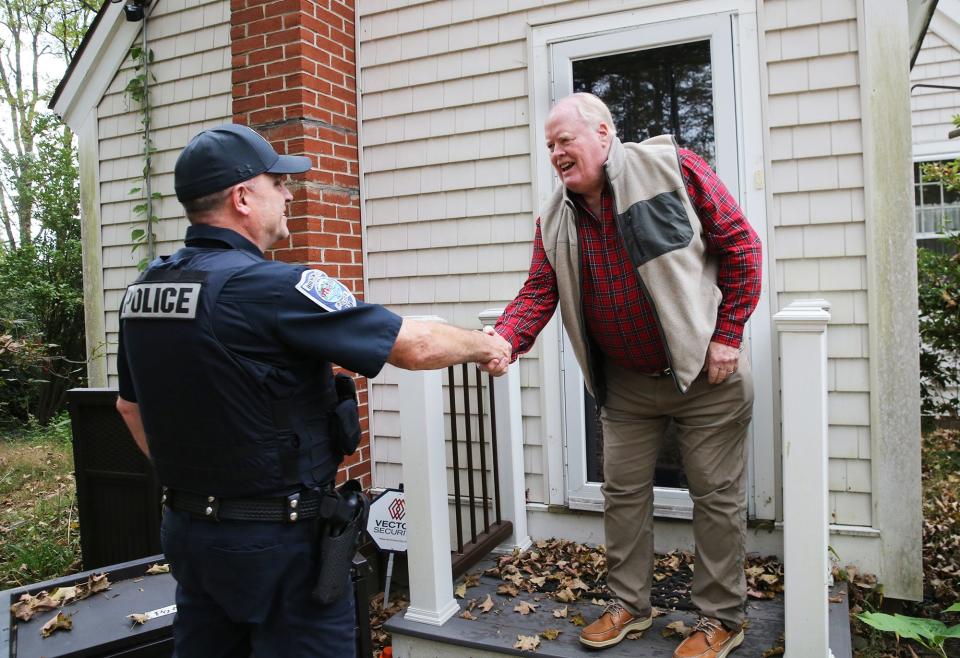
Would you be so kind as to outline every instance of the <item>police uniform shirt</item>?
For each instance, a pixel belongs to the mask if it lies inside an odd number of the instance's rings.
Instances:
[[[258,260],[231,277],[223,287],[215,302],[214,330],[220,343],[237,356],[250,362],[263,364],[274,372],[299,369],[305,360],[333,363],[368,377],[375,377],[383,367],[399,332],[402,318],[381,306],[356,301],[342,285],[319,270],[267,260],[255,245],[235,231],[204,225],[191,225],[184,240],[187,247],[216,250],[229,249],[246,250]],[[125,400],[137,402],[137,377],[171,377],[171,385],[189,386],[189,382],[173,382],[176,373],[130,372],[123,336],[125,320],[121,322],[118,356],[119,395]],[[269,381],[272,394],[279,398],[297,387],[298,382]],[[122,315],[136,316],[128,307]],[[167,300],[171,307],[177,300]]]

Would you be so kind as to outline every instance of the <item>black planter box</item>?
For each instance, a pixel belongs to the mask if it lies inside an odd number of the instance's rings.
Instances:
[[[165,609],[174,604],[176,583],[170,574],[148,576],[144,574],[150,565],[165,562],[162,554],[15,589],[0,592],[0,603],[7,608],[7,618],[0,626],[0,658],[113,658],[170,658],[173,649],[172,632],[173,613],[158,616],[141,625],[134,625],[126,616]],[[71,631],[57,631],[46,639],[41,636],[41,627],[57,614],[57,610],[39,613],[26,623],[14,618],[9,609],[24,593],[35,594],[85,582],[93,573],[107,573],[111,584],[109,589],[61,608],[64,613],[72,615],[73,627]],[[357,652],[358,658],[371,658],[372,652],[368,603],[374,586],[370,566],[359,553],[353,560],[352,576],[357,610],[356,620]]]
[[[72,389],[66,393],[71,419],[83,568],[96,569],[161,553],[159,530],[161,518],[160,486],[149,460],[141,453],[116,409],[117,389]]]

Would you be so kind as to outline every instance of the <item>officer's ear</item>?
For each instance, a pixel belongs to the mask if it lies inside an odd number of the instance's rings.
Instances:
[[[253,187],[250,181],[245,181],[235,185],[231,190],[228,200],[228,203],[232,211],[245,216],[249,216],[252,211],[250,204],[250,197]]]

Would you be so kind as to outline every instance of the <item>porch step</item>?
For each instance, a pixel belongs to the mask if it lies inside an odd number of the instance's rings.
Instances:
[[[601,606],[579,601],[568,605],[568,618],[555,618],[552,613],[565,605],[544,596],[525,593],[511,599],[495,594],[499,580],[484,576],[478,587],[468,588],[466,600],[457,600],[463,610],[470,598],[482,602],[489,593],[496,606],[488,613],[473,610],[477,620],[470,620],[455,616],[439,627],[407,621],[399,614],[385,624],[385,630],[392,634],[394,658],[492,658],[498,656],[541,656],[545,658],[567,658],[577,656],[600,656],[601,652],[583,646],[578,639],[580,629],[568,621],[579,611],[589,624],[602,612]],[[690,627],[697,621],[693,612],[676,610],[655,618],[652,627],[636,640],[625,639],[619,645],[602,650],[602,658],[670,658],[678,643],[677,636],[666,638],[661,634],[668,624],[679,620]],[[771,601],[748,601],[749,625],[743,645],[732,655],[753,658],[776,646],[782,646],[784,623],[782,598]],[[835,658],[851,658],[846,587],[843,583],[830,595],[841,600],[830,605],[831,647]],[[513,649],[519,635],[531,636],[551,628],[561,629],[561,633],[555,641],[542,639],[535,653]],[[522,599],[538,606],[535,612],[525,616],[513,611]]]

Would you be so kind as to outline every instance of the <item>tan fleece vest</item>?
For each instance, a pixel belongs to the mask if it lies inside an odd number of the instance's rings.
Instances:
[[[715,329],[718,307],[723,296],[717,285],[717,260],[707,254],[702,227],[688,196],[680,168],[677,146],[672,136],[663,135],[640,142],[624,144],[614,137],[604,170],[613,195],[617,227],[657,317],[665,345],[666,354],[678,388],[685,393],[702,369],[708,345]],[[593,381],[598,375],[597,363],[592,363],[581,306],[580,260],[575,207],[562,184],[540,210],[541,233],[547,258],[556,273],[562,318],[589,391],[602,402],[603,382]]]

